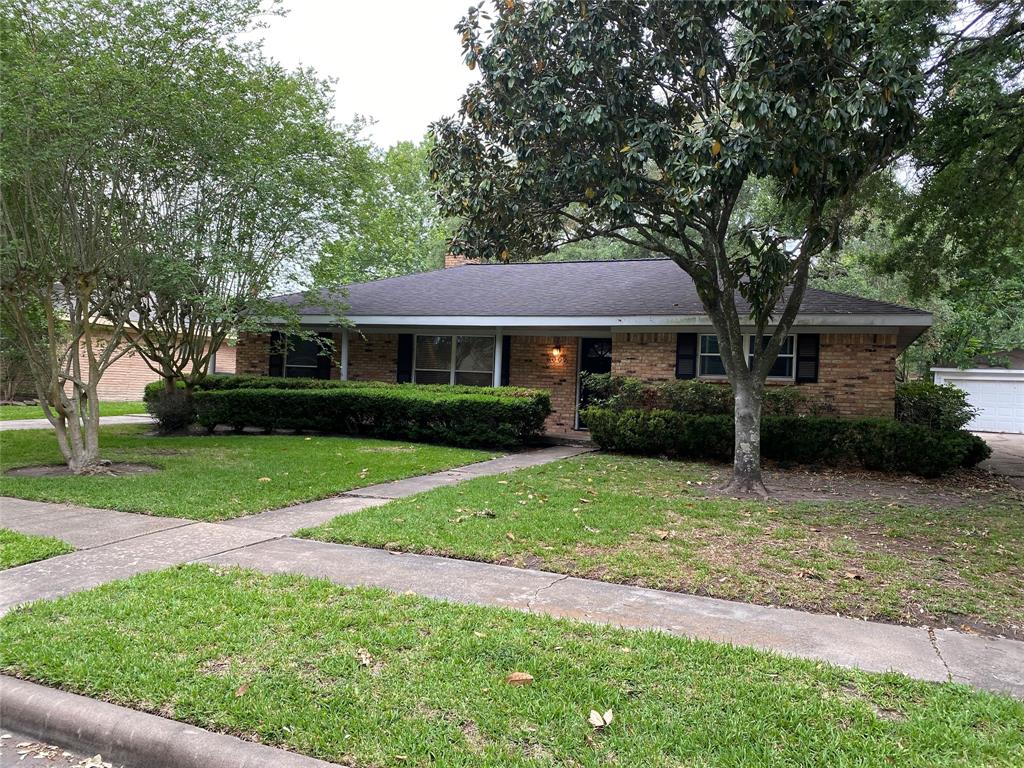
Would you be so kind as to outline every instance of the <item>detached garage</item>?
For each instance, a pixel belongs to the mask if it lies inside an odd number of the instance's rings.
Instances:
[[[968,369],[942,368],[933,369],[935,384],[951,384],[966,392],[968,401],[979,413],[968,426],[970,430],[987,432],[1024,433],[1024,350],[1016,350],[1008,355],[1010,367],[989,367],[984,360],[978,361],[977,366]]]

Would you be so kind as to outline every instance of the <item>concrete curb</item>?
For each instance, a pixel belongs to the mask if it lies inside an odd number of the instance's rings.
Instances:
[[[226,735],[218,734],[193,726],[10,677],[0,675],[0,721],[5,729],[20,732],[42,741],[87,754],[101,753],[105,761],[144,768],[340,768],[334,764]]]

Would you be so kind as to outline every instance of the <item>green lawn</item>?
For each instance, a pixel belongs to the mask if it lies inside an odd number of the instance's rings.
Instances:
[[[6,569],[74,551],[73,547],[58,539],[54,538],[24,534],[0,527],[0,570]]]
[[[708,466],[620,456],[595,455],[443,488],[335,520],[299,535],[331,541],[523,566],[614,582],[896,622],[960,627],[970,622],[983,632],[995,629],[1019,636],[1024,628],[1024,520],[1018,501],[955,509],[917,508],[890,502],[808,503],[764,503],[702,498],[699,483],[708,481]]]
[[[56,601],[38,603],[0,619],[0,667],[6,673],[342,763],[361,766],[829,766],[1012,766],[1024,760],[1024,703],[975,692],[960,686],[920,683],[894,674],[871,675],[745,649],[539,617],[506,610],[465,606],[366,589],[350,590],[319,580],[188,566],[136,577]],[[610,726],[596,730],[587,720],[590,710],[614,713]],[[512,671],[532,674],[533,684],[513,687],[505,680]]]
[[[159,468],[159,472],[129,476],[0,477],[0,495],[203,520],[220,520],[325,497],[353,488],[439,470],[490,458],[492,453],[446,447],[353,438],[251,435],[166,437],[147,435],[148,427],[127,425],[101,428],[102,457],[113,461],[141,463]],[[3,432],[1,468],[61,462],[54,435],[46,430]]]
[[[144,402],[105,401],[100,403],[100,410],[101,416],[115,416],[131,414],[143,414],[147,412]],[[45,417],[41,407],[34,406],[0,405],[0,421],[24,419],[40,419]]]

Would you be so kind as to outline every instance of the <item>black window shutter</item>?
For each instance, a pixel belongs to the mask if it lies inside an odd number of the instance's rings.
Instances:
[[[698,334],[694,333],[677,333],[676,366],[675,374],[677,379],[692,379],[696,377],[697,371],[697,344]]]
[[[268,375],[274,377],[282,377],[284,374],[284,369],[283,338],[280,332],[275,331],[270,334],[270,340],[268,364]]]
[[[326,348],[322,348],[321,352],[317,358],[317,368],[316,379],[330,379],[332,363],[333,346],[328,345]],[[327,332],[323,332],[318,334],[320,338],[325,339],[329,342],[332,338],[331,334]]]
[[[508,386],[510,379],[510,366],[511,336],[503,336],[502,343],[500,381],[501,386]]]
[[[806,334],[802,333],[797,335],[796,344],[796,371],[795,380],[797,384],[808,383],[816,383],[818,379],[819,357],[819,334]]]
[[[397,359],[397,383],[408,383],[413,381],[413,334],[399,334],[398,338]]]

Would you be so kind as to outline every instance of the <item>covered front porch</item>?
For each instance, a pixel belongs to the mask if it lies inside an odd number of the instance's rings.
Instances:
[[[324,354],[324,345],[316,340],[285,336],[282,332],[264,335],[243,334],[238,341],[237,373],[245,374],[342,380],[474,386],[516,386],[549,390],[553,409],[546,426],[549,433],[566,435],[579,432],[579,371],[610,372],[612,364],[612,332],[589,328],[584,335],[574,328],[468,327],[439,326],[316,327],[317,332],[330,341],[331,354]]]

